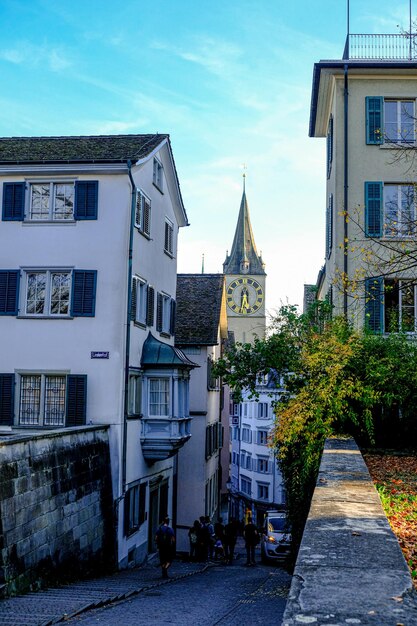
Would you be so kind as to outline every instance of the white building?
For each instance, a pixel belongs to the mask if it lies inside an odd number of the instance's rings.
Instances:
[[[175,513],[174,497],[177,479],[176,452],[191,436],[188,402],[189,371],[195,366],[174,344],[177,238],[179,228],[188,225],[168,135],[132,135],[128,136],[0,138],[0,202],[3,210],[0,225],[0,338],[0,423],[3,428],[29,430],[66,428],[88,423],[110,424],[113,493],[117,523],[118,565],[142,561],[153,548],[154,533],[161,517]]]
[[[281,473],[276,460],[273,449],[268,446],[272,429],[274,425],[274,414],[273,403],[279,400],[280,393],[279,380],[272,372],[264,384],[257,386],[258,400],[250,399],[247,393],[243,394],[242,402],[236,403],[231,402],[230,409],[230,429],[229,433],[231,462],[230,469],[230,512],[233,517],[242,520],[246,515],[250,514],[259,526],[262,522],[266,511],[273,509],[284,509],[286,501],[285,490]]]
[[[223,346],[227,338],[227,323],[224,276],[220,274],[179,274],[177,282],[177,310],[176,343],[192,361],[198,364],[199,368],[192,370],[190,380],[190,391],[191,441],[178,453],[178,472],[181,479],[178,484],[177,537],[177,550],[189,551],[188,529],[202,514],[216,520],[220,513],[220,495],[223,474],[228,475],[228,466],[223,469],[221,463],[221,450],[223,443],[224,426],[221,421],[223,395],[219,379],[212,375],[212,363],[222,355]]]

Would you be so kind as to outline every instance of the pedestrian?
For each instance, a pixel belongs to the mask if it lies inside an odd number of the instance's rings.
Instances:
[[[197,560],[198,554],[198,541],[200,528],[201,526],[199,521],[195,520],[193,525],[190,529],[188,533],[189,540],[190,544],[190,560]]]
[[[223,542],[225,553],[225,558],[227,563],[230,564],[233,562],[235,546],[236,544],[238,532],[238,523],[235,518],[231,517],[224,529],[224,538]]]
[[[199,560],[203,562],[207,562],[208,560],[210,544],[211,544],[211,539],[208,526],[206,523],[206,519],[205,516],[200,516],[200,525],[198,543]]]
[[[248,521],[244,528],[243,535],[244,535],[247,558],[246,565],[256,565],[255,558],[255,550],[256,546],[259,542],[259,533],[257,527],[253,523],[251,518],[249,515]]]
[[[168,578],[168,570],[173,560],[175,553],[175,537],[173,529],[169,525],[169,517],[165,517],[164,521],[159,527],[156,533],[155,540],[158,548],[160,563],[162,570],[162,578]]]
[[[205,519],[205,523],[207,527],[209,535],[210,540],[209,543],[209,557],[211,561],[213,558],[214,550],[215,538],[214,527],[210,519],[210,516],[206,516]]]

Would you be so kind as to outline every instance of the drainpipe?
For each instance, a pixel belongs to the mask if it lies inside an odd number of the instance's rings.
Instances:
[[[344,219],[344,240],[343,245],[344,261],[343,265],[344,275],[343,302],[343,311],[345,318],[347,318],[348,306],[347,280],[348,274],[348,222],[346,213],[348,210],[348,95],[348,64],[344,64],[344,69],[344,210],[345,214]]]
[[[124,408],[123,425],[122,448],[122,496],[124,495],[126,487],[127,465],[127,433],[128,411],[129,389],[129,375],[130,353],[131,310],[132,294],[131,286],[132,276],[133,241],[134,229],[134,223],[136,204],[136,187],[131,172],[131,161],[127,160],[127,171],[131,185],[131,205],[129,235],[128,260],[127,277],[127,301],[126,324],[124,382]]]

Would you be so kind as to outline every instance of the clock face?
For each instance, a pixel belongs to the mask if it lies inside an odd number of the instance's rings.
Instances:
[[[242,315],[249,315],[254,313],[262,306],[264,297],[263,290],[260,284],[252,278],[247,277],[243,277],[232,280],[227,289],[227,304],[234,313]]]

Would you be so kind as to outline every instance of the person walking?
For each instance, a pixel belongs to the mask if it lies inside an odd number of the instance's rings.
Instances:
[[[224,529],[224,541],[223,539],[225,554],[225,559],[228,564],[232,564],[234,556],[234,552],[238,534],[238,523],[235,518],[231,517],[226,525]]]
[[[201,515],[200,520],[200,526],[198,538],[198,546],[199,560],[202,562],[208,562],[209,554],[209,550],[211,539],[208,526],[206,523],[206,517]]]
[[[198,560],[199,556],[198,551],[198,543],[200,530],[201,526],[199,521],[195,520],[193,525],[190,529],[188,533],[190,544],[190,561]]]
[[[175,537],[173,529],[169,525],[169,517],[165,517],[163,522],[158,529],[155,536],[155,541],[157,545],[159,554],[160,563],[162,570],[162,578],[168,578],[168,570],[173,560],[175,553]]]
[[[255,558],[255,550],[256,546],[259,542],[259,533],[256,526],[253,523],[251,517],[248,517],[248,521],[244,528],[243,535],[244,535],[247,558],[246,565],[256,565]]]

